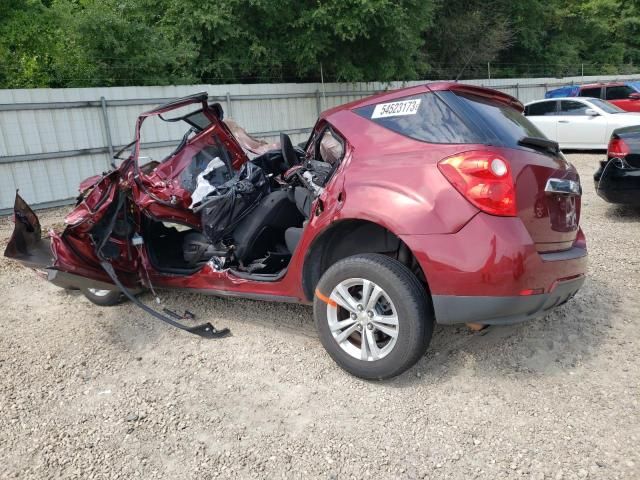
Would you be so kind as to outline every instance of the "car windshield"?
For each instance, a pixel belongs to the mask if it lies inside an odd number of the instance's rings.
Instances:
[[[606,113],[613,114],[621,113],[625,113],[625,111],[617,106],[604,100],[594,98],[589,100],[593,105],[601,109]]]

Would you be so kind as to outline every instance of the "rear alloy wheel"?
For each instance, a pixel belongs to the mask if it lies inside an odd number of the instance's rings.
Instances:
[[[338,262],[328,269],[319,282],[314,301],[314,315],[317,328],[322,344],[338,365],[353,375],[367,379],[382,379],[396,376],[411,367],[426,351],[433,329],[433,318],[424,287],[410,270],[395,259],[380,254],[365,254],[346,258]]]
[[[127,299],[120,290],[97,289],[91,288],[82,288],[81,291],[88,300],[97,305],[102,306],[113,306],[121,303]]]

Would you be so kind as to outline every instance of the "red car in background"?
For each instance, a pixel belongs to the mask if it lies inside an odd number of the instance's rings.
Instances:
[[[135,138],[117,168],[85,183],[75,208],[65,219],[66,228],[42,238],[37,215],[16,195],[15,230],[4,254],[38,270],[57,286],[81,289],[90,300],[103,306],[118,303],[124,295],[161,321],[204,337],[222,336],[211,324],[188,326],[193,316],[155,310],[140,302],[136,294],[142,290],[171,289],[275,301],[313,303],[315,321],[320,340],[333,359],[346,371],[364,378],[390,378],[408,369],[425,353],[435,323],[509,324],[538,317],[572,298],[584,282],[587,255],[585,238],[579,226],[581,189],[578,174],[552,141],[546,139],[522,114],[523,104],[506,94],[480,87],[441,82],[387,92],[331,109],[320,116],[304,148],[294,147],[284,134],[278,150],[259,151],[260,143],[229,127],[218,104],[208,104],[206,93],[187,97],[142,114],[137,120]],[[179,146],[166,159],[140,164],[140,128],[148,117],[184,122],[189,128]],[[196,108],[178,117],[167,118],[172,110]]]
[[[545,94],[545,98],[555,98],[577,96],[603,99],[617,106],[623,110],[631,112],[640,112],[640,82],[609,82],[607,83],[597,83],[581,85],[574,85],[551,90]]]

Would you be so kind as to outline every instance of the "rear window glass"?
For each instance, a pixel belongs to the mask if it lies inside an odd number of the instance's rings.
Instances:
[[[393,131],[414,139],[431,143],[481,143],[482,139],[443,101],[433,94],[426,93],[419,95],[401,98],[393,101],[358,108],[354,110],[357,114]]]
[[[496,101],[482,97],[464,93],[456,93],[456,96],[461,100],[469,114],[481,120],[485,127],[506,146],[517,147],[520,139],[524,137],[529,137],[546,138],[542,132],[529,120],[519,111],[512,107]]]
[[[530,116],[541,116],[556,115],[556,103],[558,102],[552,101],[547,102],[541,102],[529,105],[525,109],[525,115]]]

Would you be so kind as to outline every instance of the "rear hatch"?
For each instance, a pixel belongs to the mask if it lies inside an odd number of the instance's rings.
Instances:
[[[515,186],[517,214],[525,225],[539,252],[550,252],[570,249],[578,235],[581,203],[581,192],[579,176],[574,166],[567,162],[555,143],[547,139],[518,109],[519,104],[499,95],[485,96],[476,91],[453,90],[445,93],[447,103],[485,136],[487,144],[496,148],[510,163]]]

